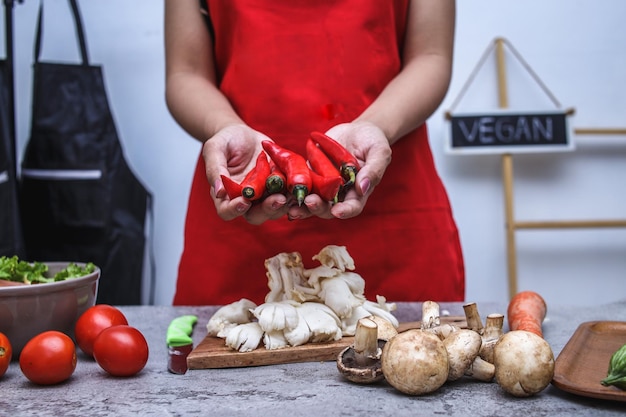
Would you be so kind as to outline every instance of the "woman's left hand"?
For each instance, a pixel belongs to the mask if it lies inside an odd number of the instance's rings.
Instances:
[[[315,216],[323,218],[336,218],[345,219],[358,216],[363,210],[368,199],[374,189],[381,181],[385,171],[391,160],[392,151],[388,140],[381,129],[369,122],[355,122],[336,125],[325,133],[340,143],[357,158],[361,167],[357,174],[355,184],[346,194],[344,200],[333,205],[323,200],[317,194],[311,194],[306,197],[302,207],[292,206],[288,213],[290,219],[300,219]]]

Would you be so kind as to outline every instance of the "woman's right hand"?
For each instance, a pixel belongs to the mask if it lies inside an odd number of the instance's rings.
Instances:
[[[225,127],[204,143],[202,151],[207,179],[212,186],[211,190],[212,196],[218,215],[225,220],[231,220],[242,215],[249,223],[258,225],[268,220],[280,218],[288,213],[287,197],[281,194],[271,195],[259,203],[253,203],[240,196],[231,200],[228,196],[221,180],[221,175],[229,177],[238,183],[242,181],[248,172],[254,167],[257,156],[262,150],[261,142],[270,138],[244,124],[233,124]]]

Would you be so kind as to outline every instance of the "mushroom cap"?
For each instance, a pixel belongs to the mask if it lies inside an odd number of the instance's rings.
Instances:
[[[353,347],[349,346],[341,351],[338,355],[337,360],[337,367],[340,373],[347,379],[353,382],[361,384],[369,384],[381,381],[384,377],[382,370],[380,359],[372,359],[370,363],[365,366],[360,366],[357,364],[356,353]],[[378,340],[378,345],[381,350],[387,341],[382,340]]]
[[[446,382],[448,371],[448,356],[442,341],[433,333],[416,329],[412,329],[400,333],[392,338],[384,345],[381,360],[383,373],[388,383],[401,392],[412,395],[420,395],[430,393],[436,390]]]
[[[498,384],[507,392],[517,397],[527,397],[542,391],[552,381],[554,374],[554,356],[551,348],[547,341],[533,333],[521,330],[515,330],[504,334],[497,343],[494,349],[495,378]]]
[[[372,316],[368,317],[377,324],[378,339],[386,340],[387,342],[391,338],[398,334],[396,327],[388,320],[379,316]]]
[[[463,376],[465,372],[470,366],[478,354],[482,344],[482,339],[479,333],[473,330],[467,329],[460,329],[452,333],[443,341],[445,347],[448,354],[449,366],[449,372],[447,380],[452,381],[456,380]]]

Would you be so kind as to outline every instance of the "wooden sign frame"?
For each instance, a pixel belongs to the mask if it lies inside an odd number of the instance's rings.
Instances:
[[[502,166],[502,179],[504,191],[504,200],[507,266],[509,298],[513,298],[518,291],[516,240],[515,235],[518,230],[525,229],[554,229],[577,228],[617,228],[626,227],[626,219],[576,220],[566,220],[522,221],[516,220],[514,212],[514,198],[513,185],[514,181],[513,166],[513,155],[510,148],[508,152],[501,152]],[[525,62],[524,63],[520,56],[504,38],[496,38],[492,46],[495,50],[497,73],[499,111],[506,112],[509,106],[504,48],[505,44],[509,46],[515,55],[526,67],[552,100],[559,107],[558,102]],[[626,136],[626,128],[580,128],[571,130],[573,134],[605,135],[621,135]],[[489,48],[480,60],[484,61],[490,50]],[[449,111],[445,117],[449,120],[452,116]],[[574,110],[570,110],[566,113],[572,114]]]
[[[450,154],[469,154],[555,152],[571,151],[576,148],[572,139],[573,133],[568,118],[572,112],[564,110],[540,111],[530,111],[524,112],[505,109],[499,109],[483,113],[463,113],[451,114],[446,119],[447,127],[445,131],[446,152]]]

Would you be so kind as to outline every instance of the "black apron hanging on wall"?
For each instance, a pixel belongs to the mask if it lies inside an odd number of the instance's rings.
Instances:
[[[15,122],[10,119],[14,116],[11,110],[13,104],[9,93],[10,81],[7,75],[8,67],[8,61],[0,60],[0,256],[6,256],[10,257],[16,255],[20,257],[24,257],[24,250],[22,234],[20,224],[20,216],[18,204],[18,182],[16,176],[16,155],[14,145],[14,135],[12,127]]]
[[[83,63],[79,65],[39,62],[42,27],[43,0],[40,7],[35,49],[34,76],[31,131],[22,164],[21,181],[21,200],[24,235],[28,258],[34,260],[93,262],[102,269],[97,302],[118,305],[141,304],[141,295],[145,241],[145,220],[151,196],[126,163],[108,102],[101,67],[89,64],[83,28],[76,0],[70,0]]]

